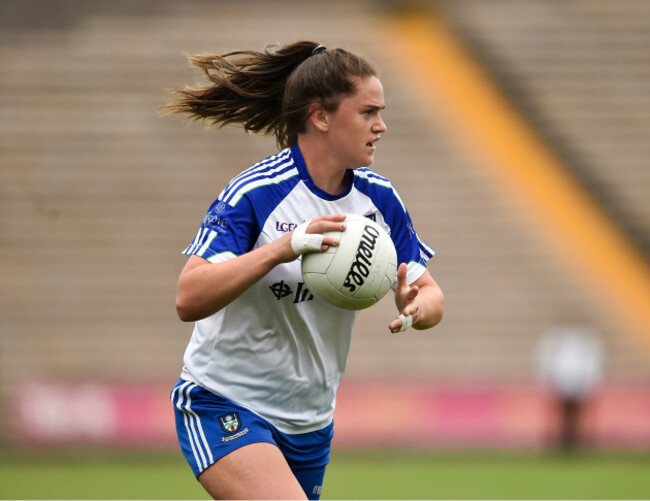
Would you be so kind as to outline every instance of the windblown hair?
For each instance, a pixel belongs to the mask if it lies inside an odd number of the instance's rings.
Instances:
[[[300,133],[305,132],[310,104],[317,103],[328,111],[335,111],[343,97],[351,95],[356,91],[357,80],[377,75],[371,64],[361,57],[343,49],[328,50],[313,41],[298,41],[281,47],[275,51],[266,50],[262,52],[250,50],[228,52],[220,55],[210,54],[193,55],[188,58],[191,64],[201,69],[211,82],[209,86],[188,87],[183,90],[174,90],[172,98],[165,108],[168,113],[185,113],[195,120],[203,119],[212,125],[241,124],[245,130],[275,136],[278,146],[285,148],[294,144]]]

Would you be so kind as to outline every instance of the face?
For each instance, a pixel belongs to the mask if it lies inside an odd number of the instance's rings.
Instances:
[[[337,110],[328,114],[328,136],[332,153],[339,164],[344,168],[356,168],[370,165],[373,161],[374,154],[376,150],[375,143],[387,128],[380,115],[380,111],[385,108],[383,89],[380,81],[375,76],[357,80],[357,90],[355,94],[343,98]]]

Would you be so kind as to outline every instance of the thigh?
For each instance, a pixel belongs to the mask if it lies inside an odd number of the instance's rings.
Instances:
[[[254,443],[239,448],[218,460],[200,474],[198,480],[210,495],[215,499],[285,499],[289,500],[306,499],[304,491],[289,467],[283,455],[275,445],[268,443]]]

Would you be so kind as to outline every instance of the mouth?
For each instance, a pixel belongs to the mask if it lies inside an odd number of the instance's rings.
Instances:
[[[368,147],[372,148],[373,150],[376,149],[375,143],[380,139],[379,135],[378,137],[372,140],[367,142],[366,145]]]

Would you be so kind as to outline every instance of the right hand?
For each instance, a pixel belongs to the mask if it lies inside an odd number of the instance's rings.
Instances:
[[[324,233],[332,231],[344,231],[346,227],[345,222],[345,214],[333,214],[331,215],[325,215],[317,217],[311,220],[307,228],[306,233],[312,234],[319,233]],[[295,260],[298,256],[294,251],[291,245],[291,239],[293,235],[293,231],[282,237],[277,241],[280,246],[281,258],[281,262],[290,262]],[[324,252],[331,246],[339,246],[339,240],[330,236],[325,236],[320,249]]]

